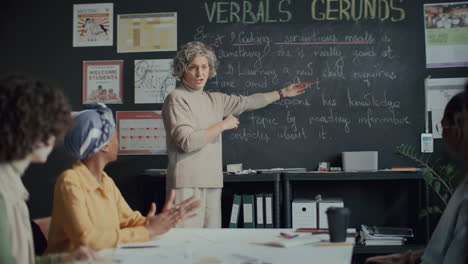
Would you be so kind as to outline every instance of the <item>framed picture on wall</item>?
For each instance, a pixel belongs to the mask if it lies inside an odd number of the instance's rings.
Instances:
[[[82,89],[83,99],[83,103],[102,102],[108,104],[122,104],[123,92],[123,60],[110,60],[108,61],[83,61],[83,85]]]
[[[103,46],[113,46],[113,3],[101,3],[99,4],[75,4],[73,10],[74,10],[73,21],[73,47]]]

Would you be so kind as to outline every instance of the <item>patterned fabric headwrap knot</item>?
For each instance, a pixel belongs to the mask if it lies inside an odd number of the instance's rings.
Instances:
[[[112,110],[102,103],[97,103],[91,104],[84,105],[86,110],[72,113],[73,123],[73,127],[69,130],[65,136],[64,143],[66,150],[72,154],[76,158],[80,160],[84,160],[104,147],[110,140],[115,131],[115,122],[113,117]]]

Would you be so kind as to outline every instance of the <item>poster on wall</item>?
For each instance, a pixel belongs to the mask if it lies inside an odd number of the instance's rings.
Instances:
[[[431,129],[434,139],[442,138],[442,133],[443,127],[441,121],[443,118],[445,108],[450,99],[457,94],[464,91],[464,86],[467,81],[468,83],[468,78],[439,78],[433,79],[428,77],[425,81],[426,103],[426,117],[430,116],[431,118],[430,122],[432,126]],[[428,120],[426,120],[426,127],[430,126],[429,125]],[[462,116],[457,117],[462,119]]]
[[[135,72],[134,76],[135,86],[135,104],[154,103],[163,103],[166,96],[175,89],[176,80],[172,75],[172,67],[171,69],[172,59],[157,59],[153,60],[135,60]]]
[[[73,9],[74,14],[73,19],[73,47],[105,46],[113,46],[113,3],[103,3],[101,4],[75,4]]]
[[[167,155],[166,144],[166,137],[162,118],[161,111],[118,111],[116,114],[117,125],[119,133],[119,155]]]
[[[425,33],[426,51],[426,68],[458,67],[468,66],[468,2],[457,2],[453,3],[424,4]]]
[[[106,104],[122,104],[123,92],[123,60],[113,60],[109,61],[83,61],[83,85],[82,89],[83,99],[83,104],[87,103],[102,102]]]
[[[177,47],[177,12],[169,12],[167,13],[154,13],[132,14],[124,14],[118,15],[117,28],[117,53],[138,52],[167,51],[176,51]]]

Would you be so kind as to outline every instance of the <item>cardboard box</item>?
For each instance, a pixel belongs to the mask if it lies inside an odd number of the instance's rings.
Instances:
[[[292,205],[292,229],[303,228],[317,228],[317,202],[313,199],[308,199],[298,198],[293,200]]]
[[[342,157],[343,169],[345,172],[350,171],[378,171],[378,151],[357,151],[355,152],[342,152]]]

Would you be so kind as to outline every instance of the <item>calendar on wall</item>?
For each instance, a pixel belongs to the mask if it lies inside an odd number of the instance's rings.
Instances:
[[[166,144],[166,137],[162,118],[161,111],[118,111],[116,114],[117,123],[119,134],[119,155],[167,155]]]

